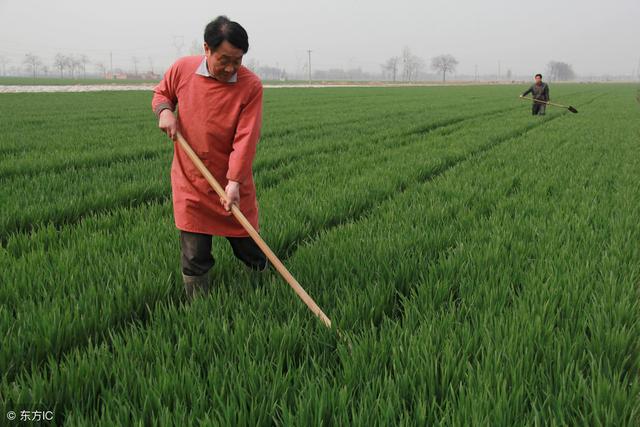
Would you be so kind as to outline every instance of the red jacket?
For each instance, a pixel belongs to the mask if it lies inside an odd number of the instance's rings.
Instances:
[[[178,106],[178,129],[223,188],[232,180],[240,182],[240,209],[254,227],[258,229],[258,208],[252,172],[252,165],[261,128],[263,90],[259,77],[243,66],[238,69],[236,82],[225,83],[196,73],[203,62],[203,56],[191,56],[182,58],[175,62],[165,74],[159,85],[155,87],[152,105],[154,112],[164,104],[173,110]],[[174,144],[174,154],[171,171],[171,178],[175,223],[179,230],[231,237],[241,237],[249,235],[229,212],[225,211],[217,195],[178,144]]]

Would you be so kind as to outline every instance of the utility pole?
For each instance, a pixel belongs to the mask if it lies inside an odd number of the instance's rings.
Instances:
[[[113,80],[113,55],[111,50],[110,52],[110,71],[111,77]]]
[[[311,83],[311,56],[312,50],[307,50],[308,54],[308,78],[309,86]]]
[[[475,79],[476,83],[478,80],[478,66],[476,63],[475,68],[475,72],[474,77],[475,75]]]
[[[498,61],[498,71],[497,80],[500,81],[501,75],[501,63],[502,62]]]

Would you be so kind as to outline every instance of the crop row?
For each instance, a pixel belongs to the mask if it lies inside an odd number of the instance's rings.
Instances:
[[[85,253],[96,273],[112,279],[102,288],[75,275],[72,282],[89,286],[62,291],[69,297],[84,292],[86,297],[69,305],[99,308],[101,316],[84,316],[83,321],[118,317],[107,309],[109,299],[150,304],[127,329],[115,329],[103,340],[90,340],[81,347],[50,349],[47,370],[34,369],[19,375],[13,384],[3,379],[2,390],[8,401],[56,406],[58,416],[71,424],[175,423],[192,426],[204,422],[231,424],[407,423],[480,424],[591,424],[632,425],[637,418],[639,328],[637,289],[640,232],[634,224],[639,212],[637,126],[628,125],[637,114],[623,114],[615,107],[622,97],[611,97],[603,104],[617,113],[598,118],[595,111],[509,132],[499,124],[518,120],[514,117],[487,125],[498,131],[475,145],[464,146],[464,133],[425,141],[404,156],[393,153],[401,169],[384,162],[370,173],[360,171],[373,187],[397,174],[411,178],[391,192],[366,209],[356,209],[362,187],[347,179],[311,190],[302,177],[287,181],[288,189],[261,196],[266,238],[282,251],[289,245],[276,237],[283,227],[303,227],[306,212],[317,236],[302,243],[286,260],[297,277],[353,342],[352,353],[332,332],[323,329],[273,273],[257,280],[239,271],[219,241],[214,248],[219,259],[214,294],[187,307],[177,303],[180,292],[172,259],[178,259],[166,206],[151,205],[105,217],[89,219],[71,230],[61,229],[61,243],[53,243],[53,254],[42,252],[43,260]],[[304,204],[289,223],[272,223],[292,201]],[[321,210],[344,212],[358,215],[326,227]],[[355,199],[355,206],[328,196],[337,188]],[[480,138],[489,130],[474,122],[467,138]],[[437,147],[461,150],[446,163]],[[407,160],[421,148],[422,171]],[[60,268],[82,276],[79,266],[60,264]],[[74,323],[73,313],[63,321]]]
[[[78,254],[83,257],[94,256],[98,258],[81,262],[75,250],[70,253],[49,247],[44,253],[35,242],[39,241],[38,234],[33,236],[19,235],[8,239],[1,264],[11,282],[0,291],[0,298],[18,314],[24,312],[20,307],[25,304],[30,317],[17,319],[7,318],[5,325],[25,331],[36,331],[28,338],[20,334],[12,334],[6,344],[9,359],[2,362],[3,372],[14,371],[16,362],[28,366],[30,362],[39,363],[50,353],[58,354],[78,342],[100,333],[104,322],[118,323],[130,315],[131,304],[154,301],[141,295],[134,299],[128,297],[127,290],[121,287],[141,273],[140,267],[127,256],[114,267],[114,257],[103,255],[119,249],[115,242],[138,245],[144,233],[136,231],[136,220],[114,221],[107,217],[107,222],[113,226],[108,230],[100,230],[97,237],[92,237],[93,233],[80,232],[73,228],[70,241],[66,242],[67,231],[60,232],[53,244],[86,247]],[[371,211],[379,203],[413,185],[445,170],[473,153],[493,146],[545,122],[531,122],[530,118],[519,118],[514,115],[507,120],[500,118],[495,122],[482,118],[471,122],[469,127],[450,134],[421,138],[416,136],[413,143],[363,155],[356,151],[337,160],[330,156],[315,167],[311,173],[297,175],[276,188],[267,189],[260,196],[265,238],[280,255],[289,256],[300,243],[329,228],[355,220]],[[88,310],[103,293],[105,275],[113,280],[107,288],[117,293],[101,304],[101,311]],[[145,170],[139,165],[125,169],[133,174],[159,174],[152,160]],[[101,203],[109,203],[108,195],[97,196]],[[69,310],[68,304],[50,303],[65,300],[76,310]],[[39,287],[32,287],[33,277],[38,277]],[[156,289],[157,284],[141,281],[151,287],[148,291]],[[38,271],[39,265],[46,269],[46,275]],[[519,123],[522,128],[514,132],[514,124]],[[163,233],[145,231],[150,235],[157,236]],[[129,234],[142,236],[130,241]],[[42,233],[46,237],[51,231],[45,228]],[[140,218],[142,228],[149,226]],[[22,253],[28,247],[33,253]],[[38,327],[28,325],[32,322],[38,323]],[[104,248],[96,252],[90,248]]]
[[[0,235],[5,239],[10,232],[27,231],[43,223],[63,224],[76,221],[88,212],[103,210],[104,206],[125,205],[145,200],[158,200],[162,194],[168,194],[167,183],[168,157],[170,153],[165,141],[155,140],[156,148],[146,144],[141,148],[133,145],[122,151],[122,155],[103,150],[103,155],[93,153],[85,155],[80,161],[74,160],[69,163],[52,157],[47,172],[47,160],[25,159],[3,173],[15,175],[3,181],[2,196],[7,202],[6,208],[0,216]],[[288,136],[282,139],[291,138],[290,144],[274,148],[268,147],[258,153],[258,158],[255,165],[256,179],[259,188],[272,186],[323,161],[335,165],[333,157],[348,157],[357,152],[363,158],[376,154],[377,150],[399,147],[406,143],[425,136],[426,130],[443,128],[450,132],[462,129],[463,124],[477,117],[490,119],[490,114],[505,114],[489,110],[471,115],[458,115],[448,118],[446,111],[423,118],[418,112],[394,121],[393,127],[387,120],[379,120],[376,125],[357,127],[357,123],[317,136],[309,135],[304,138],[304,144],[298,141],[299,137]],[[139,170],[131,167],[139,162],[142,166]],[[42,171],[34,175],[29,170]],[[417,131],[415,123],[421,123]],[[81,166],[72,167],[75,162]]]

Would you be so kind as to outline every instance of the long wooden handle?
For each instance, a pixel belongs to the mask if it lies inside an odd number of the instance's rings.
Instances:
[[[538,103],[542,103],[544,104],[551,105],[564,108],[569,108],[569,107],[564,105],[553,103],[548,101],[538,100],[534,98],[525,97],[521,97],[522,99],[531,100]]]
[[[307,293],[261,237],[235,204],[232,204],[231,211],[234,216],[260,248],[287,283],[291,286],[294,291],[315,315],[320,318],[327,327],[331,329],[331,320],[324,313],[311,297]],[[219,197],[226,201],[227,199],[225,191],[213,176],[187,142],[182,135],[178,131],[177,136],[177,141],[203,176],[215,191]]]

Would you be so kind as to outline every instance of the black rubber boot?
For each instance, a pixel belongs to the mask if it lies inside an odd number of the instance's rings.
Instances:
[[[190,276],[183,274],[183,279],[185,291],[187,296],[188,300],[192,300],[199,296],[203,296],[208,294],[210,290],[209,277],[209,273],[205,273],[204,275],[198,276]]]

